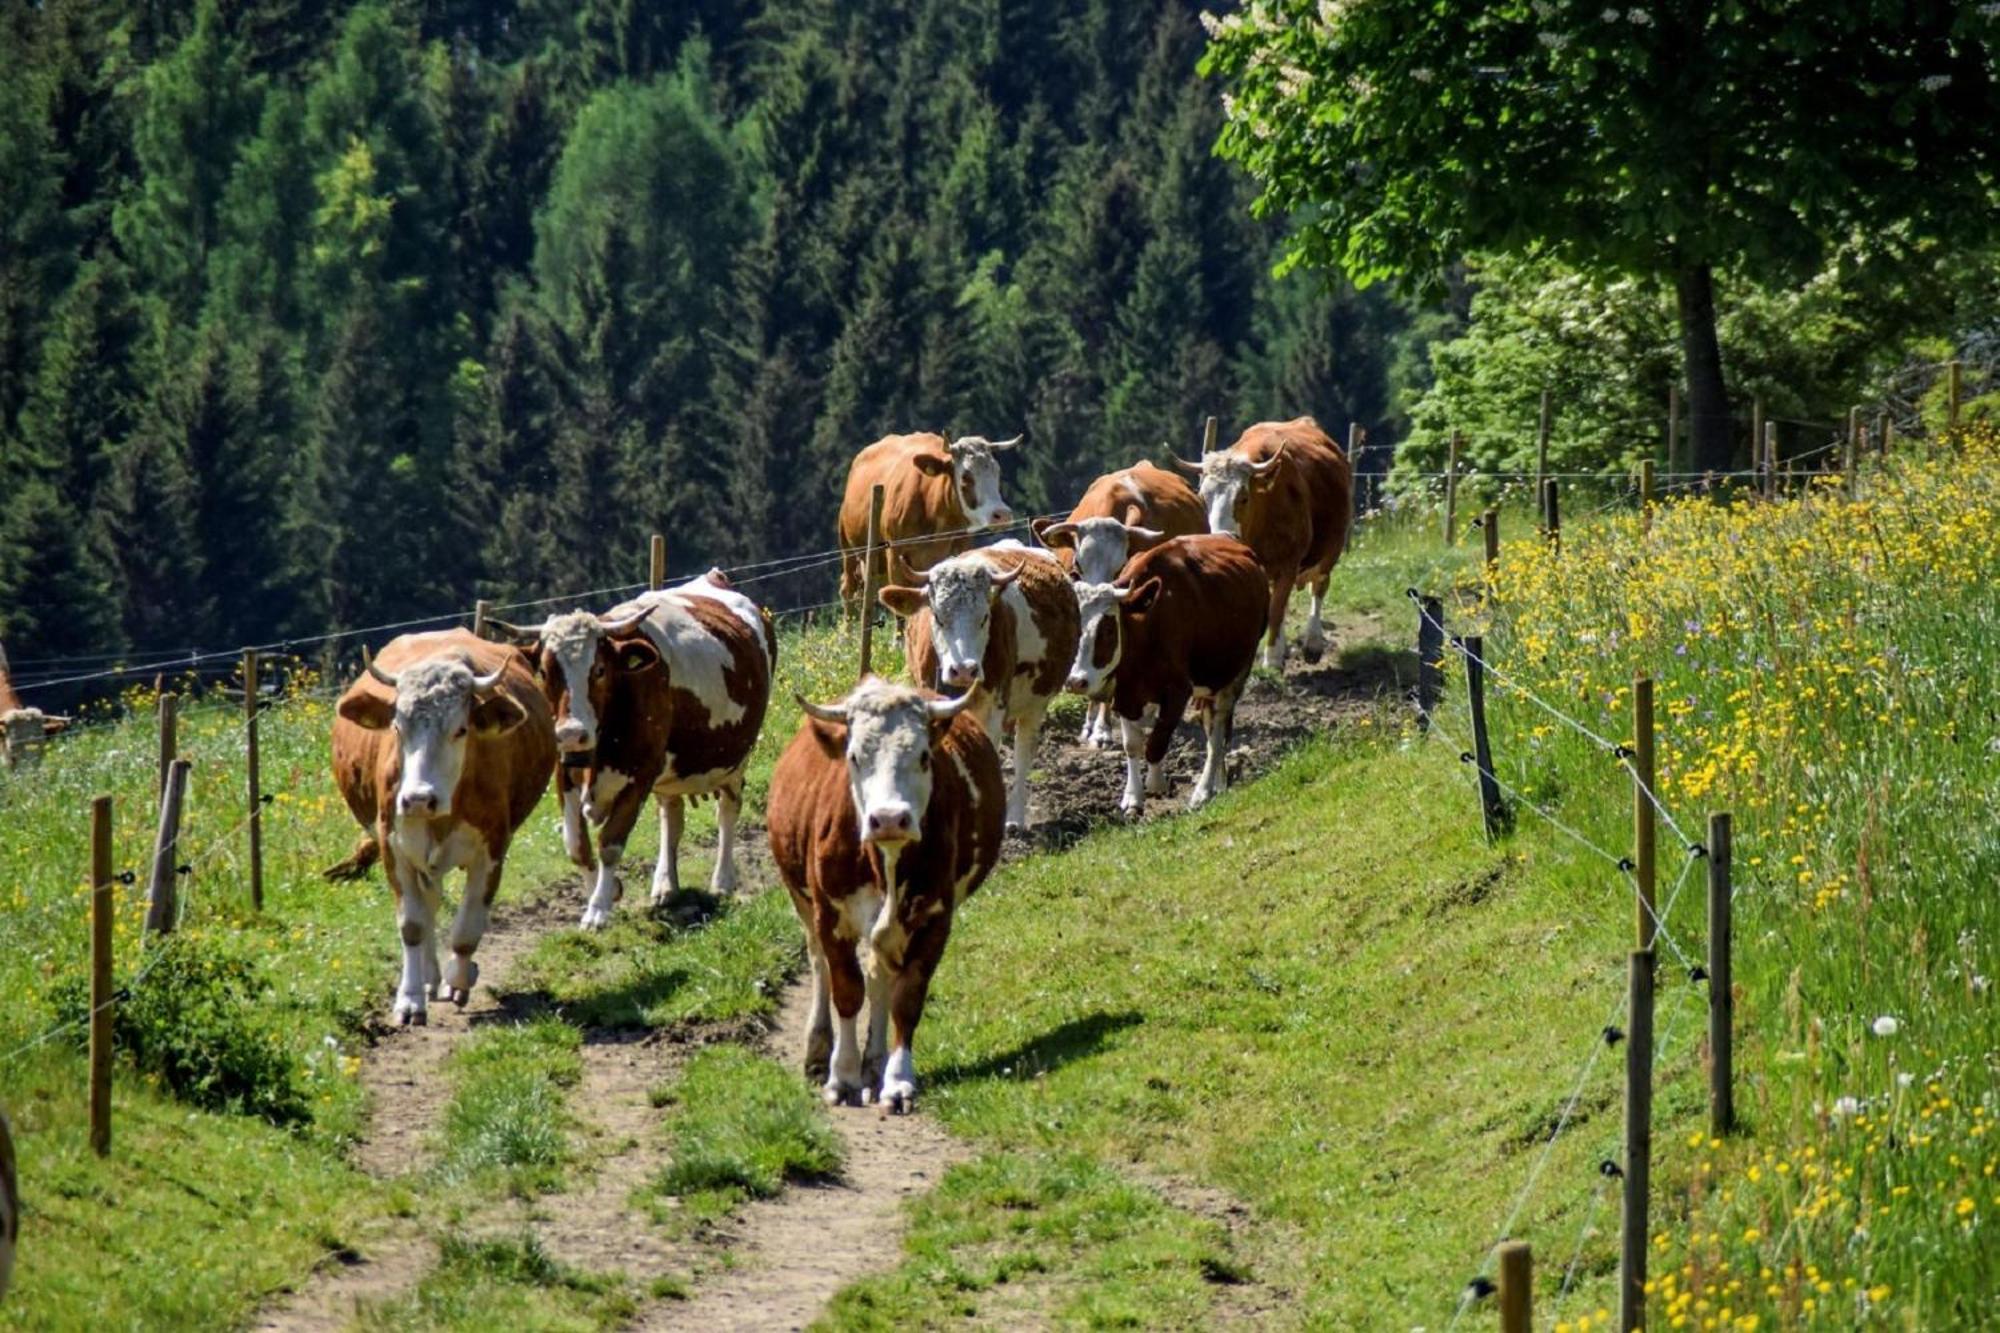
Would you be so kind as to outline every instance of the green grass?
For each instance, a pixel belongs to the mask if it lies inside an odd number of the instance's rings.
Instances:
[[[684,1223],[713,1222],[747,1199],[774,1197],[790,1182],[817,1181],[833,1176],[840,1164],[839,1143],[815,1094],[795,1072],[742,1047],[722,1045],[705,1048],[693,1056],[666,1098],[668,1131],[673,1141],[671,1157],[646,1192],[658,1215]],[[666,1197],[678,1201],[676,1210],[665,1207]]]
[[[1220,1226],[1169,1206],[1151,1191],[1131,1184],[1107,1166],[1075,1153],[996,1151],[951,1169],[934,1190],[911,1207],[904,1265],[887,1274],[862,1280],[842,1292],[815,1326],[833,1330],[886,1330],[976,1321],[986,1327],[1212,1328],[1217,1298],[1248,1277]]]
[[[442,1240],[440,1263],[408,1294],[367,1307],[358,1322],[363,1330],[437,1329],[481,1333],[494,1329],[531,1330],[535,1333],[592,1333],[626,1326],[639,1304],[628,1283],[617,1277],[582,1273],[549,1257],[532,1237],[473,1239],[454,1234]]]
[[[504,1177],[509,1192],[527,1194],[555,1189],[571,1156],[570,1131],[576,1122],[566,1105],[566,1092],[581,1079],[581,1032],[559,1018],[542,1017],[518,1026],[481,1028],[449,1056],[445,1073],[453,1091],[444,1112],[439,1170],[446,1181],[457,1182],[491,1173]]]
[[[754,897],[716,902],[711,917],[692,926],[682,926],[632,912],[621,913],[608,928],[597,932],[570,930],[545,934],[523,959],[510,983],[511,990],[542,993],[559,1005],[566,1019],[587,1027],[622,1027],[725,1022],[771,1014],[778,991],[802,959],[803,947],[799,923],[785,891],[773,888]]]

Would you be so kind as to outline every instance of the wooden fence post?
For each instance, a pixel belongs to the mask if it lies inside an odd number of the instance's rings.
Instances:
[[[158,770],[156,794],[164,793],[169,775],[169,771],[178,753],[177,732],[178,697],[171,692],[160,694],[157,703],[158,731]]]
[[[263,904],[263,873],[261,823],[262,806],[259,758],[258,718],[259,704],[258,679],[258,655],[255,649],[244,649],[243,668],[246,741],[246,785],[248,805],[247,827],[249,844],[251,902],[254,910],[261,911]]]
[[[858,679],[866,678],[872,668],[872,633],[878,595],[883,581],[877,570],[878,554],[886,566],[889,554],[882,544],[881,523],[885,487],[878,483],[872,487],[866,540]]]
[[[1508,824],[1508,812],[1495,777],[1484,705],[1483,637],[1474,635],[1463,639],[1474,748],[1485,831],[1489,841],[1497,840]]]
[[[1885,413],[1884,415],[1881,442],[1881,451],[1885,457],[1892,451],[1894,443],[1895,427],[1894,419]]]
[[[114,1005],[113,990],[113,932],[114,908],[112,866],[112,798],[108,795],[95,797],[91,806],[91,1008],[89,1020],[89,1141],[94,1152],[101,1157],[109,1153],[111,1138],[111,1088]]]
[[[1216,450],[1219,439],[1219,419],[1213,415],[1205,417],[1202,452],[1204,457]]]
[[[1463,442],[1462,433],[1454,431],[1450,439],[1445,487],[1445,510],[1443,524],[1443,543],[1449,548],[1454,544],[1458,466]]]
[[[1498,507],[1485,509],[1480,520],[1484,542],[1484,561],[1486,574],[1490,580],[1495,571],[1499,556],[1499,526]]]
[[[1669,387],[1668,403],[1667,464],[1669,473],[1676,474],[1682,470],[1681,465],[1680,437],[1681,401],[1677,384]]]
[[[1877,416],[1875,439],[1878,456],[1886,458],[1888,451],[1890,432],[1890,417],[1887,410],[1881,410]]]
[[[1442,662],[1444,651],[1443,606],[1440,598],[1419,596],[1413,588],[1409,594],[1420,613],[1417,640],[1418,666],[1417,701],[1420,728],[1427,731],[1432,713],[1440,700],[1442,687]]]
[[[1862,452],[1861,438],[1863,433],[1862,408],[1857,405],[1850,409],[1843,461],[1844,478],[1847,495],[1852,499],[1857,493],[1859,459]]]
[[[1765,431],[1764,403],[1761,396],[1753,397],[1752,410],[1750,449],[1753,470],[1758,467],[1763,454]]]
[[[1962,364],[1957,358],[1947,362],[1947,430],[1956,431],[1959,425],[1962,396]]]
[[[664,587],[666,579],[666,542],[663,534],[655,533],[651,536],[649,547],[649,589],[657,591]]]
[[[1354,483],[1358,475],[1356,471],[1358,456],[1365,442],[1366,431],[1358,422],[1350,422],[1347,438],[1347,454],[1350,478],[1350,520],[1345,533],[1343,545],[1343,554],[1351,548],[1355,529],[1364,506],[1362,488]]]
[[[1648,458],[1641,460],[1639,472],[1639,507],[1643,531],[1650,531],[1652,505],[1655,482],[1655,467],[1654,460]]]
[[[1652,1079],[1655,959],[1652,950],[1638,949],[1629,954],[1626,1072],[1625,1144],[1618,1330],[1644,1330],[1646,1322],[1646,1290],[1649,1231],[1650,1122]]]
[[[1535,478],[1536,492],[1539,496],[1546,480],[1548,451],[1550,440],[1552,417],[1552,395],[1550,389],[1544,387],[1540,394],[1537,439],[1536,471]]]
[[[1708,957],[1711,1130],[1715,1137],[1727,1136],[1734,1130],[1733,1090],[1732,861],[1732,815],[1726,811],[1709,814],[1707,839],[1708,911]]]
[[[1762,447],[1764,487],[1763,491],[1765,499],[1774,499],[1777,493],[1777,455],[1776,422],[1765,422],[1762,427]]]
[[[162,797],[148,889],[149,908],[146,923],[148,932],[166,934],[175,928],[177,917],[177,886],[176,859],[178,831],[190,763],[184,759],[175,759],[171,765],[169,775]]]
[[[1560,535],[1559,484],[1555,478],[1544,480],[1542,493],[1545,534],[1553,549],[1559,553],[1561,544]]]
[[[487,626],[491,619],[491,603],[489,599],[478,599],[475,604],[472,634],[476,637],[484,638]]]
[[[1654,684],[1650,676],[1636,675],[1632,691],[1635,743],[1632,761],[1634,776],[1634,877],[1636,884],[1635,935],[1639,949],[1652,948],[1656,930],[1655,859],[1656,812],[1651,797],[1655,776],[1654,713]]]
[[[1522,1241],[1508,1241],[1499,1247],[1499,1299],[1501,1333],[1530,1333],[1532,1316],[1532,1251],[1529,1243]]]

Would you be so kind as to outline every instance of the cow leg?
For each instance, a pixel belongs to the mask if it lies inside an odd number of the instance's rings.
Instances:
[[[572,863],[587,872],[593,872],[596,868],[587,827],[582,812],[582,790],[573,780],[567,780],[560,770],[557,780],[561,807],[563,835],[566,853]]]
[[[1110,748],[1115,738],[1111,717],[1109,704],[1087,704],[1079,743],[1086,748],[1097,749]]]
[[[1168,795],[1169,788],[1164,768],[1164,760],[1176,730],[1184,716],[1188,700],[1186,695],[1161,699],[1146,742],[1147,780],[1147,795]]]
[[[842,606],[843,620],[852,620],[859,606],[860,595],[863,589],[863,567],[865,556],[855,552],[843,552],[839,593]]]
[[[1247,673],[1214,695],[1205,718],[1206,755],[1203,770],[1189,798],[1189,809],[1198,808],[1228,787],[1226,754],[1233,723],[1234,709],[1247,679]]]
[[[685,798],[677,795],[658,798],[659,828],[659,850],[651,888],[650,901],[657,906],[679,893],[679,850],[684,828]]]
[[[385,868],[396,891],[396,903],[403,950],[403,967],[393,1011],[399,1024],[423,1026],[427,1023],[428,989],[436,970],[434,933],[438,905],[436,888],[429,878],[388,851],[386,832],[383,837]]]
[[[1323,607],[1331,573],[1321,573],[1309,582],[1311,605],[1302,640],[1303,655],[1308,664],[1317,664],[1324,656],[1327,646],[1327,642],[1322,620]]]
[[[628,783],[612,797],[611,807],[599,833],[598,859],[599,865],[593,890],[581,917],[580,927],[585,930],[600,928],[610,922],[616,903],[622,895],[622,886],[617,873],[629,835],[648,794],[638,783]]]
[[[892,988],[896,975],[878,955],[865,968],[867,1005],[868,1009],[866,1039],[861,1062],[861,1095],[864,1103],[873,1103],[876,1099],[888,1053],[888,1024]]]
[[[1007,806],[1006,825],[1009,831],[1025,833],[1029,825],[1028,803],[1030,774],[1036,760],[1044,712],[1037,709],[1023,714],[1016,720],[1014,731],[1013,760],[1014,767]]]
[[[824,1086],[824,1099],[831,1105],[856,1103],[861,1090],[862,1052],[856,1024],[867,990],[857,955],[858,941],[822,935],[821,940],[827,971],[828,992],[835,1014],[834,1029],[828,1076]]]
[[[829,965],[817,939],[812,939],[809,945],[809,961],[813,971],[813,992],[811,1006],[806,1026],[804,1070],[809,1081],[823,1085],[828,1082],[833,1040],[833,1031],[829,990]]]
[[[732,895],[737,891],[739,883],[736,861],[736,828],[742,805],[743,780],[740,775],[717,791],[718,840],[710,889],[717,895]]]
[[[1120,803],[1121,813],[1136,817],[1143,809],[1146,769],[1144,756],[1146,734],[1141,722],[1121,717],[1119,718],[1126,764],[1125,788]]]
[[[881,1104],[898,1115],[915,1108],[916,1082],[913,1054],[914,1037],[926,1003],[928,987],[949,935],[950,917],[948,913],[925,924],[910,940],[903,963],[890,989],[890,1009],[893,1028],[893,1043],[883,1070],[879,1098]]]
[[[1285,634],[1285,615],[1296,580],[1296,571],[1286,571],[1273,578],[1268,617],[1268,637],[1264,663],[1267,668],[1276,671],[1282,671],[1286,655]]]
[[[491,903],[497,892],[502,864],[481,849],[466,869],[466,879],[461,902],[450,933],[451,958],[445,964],[439,997],[463,1008],[480,972],[473,956],[489,924]]]

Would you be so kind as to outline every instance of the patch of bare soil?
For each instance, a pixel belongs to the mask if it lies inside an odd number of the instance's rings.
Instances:
[[[867,1273],[893,1267],[900,1261],[905,1201],[932,1188],[949,1166],[969,1156],[969,1149],[922,1112],[894,1117],[872,1108],[836,1108],[831,1115],[843,1147],[843,1165],[838,1182],[791,1186],[779,1197],[750,1204],[725,1223],[718,1237],[729,1263],[704,1272],[691,1300],[653,1307],[639,1327],[647,1329],[779,1330],[804,1328],[841,1288]],[[810,1003],[809,975],[788,986],[767,1049],[792,1070],[803,1070],[805,1025]]]

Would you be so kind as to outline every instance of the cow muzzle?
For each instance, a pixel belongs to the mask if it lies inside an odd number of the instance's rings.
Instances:
[[[944,683],[956,688],[967,688],[978,684],[981,678],[981,668],[977,662],[953,662],[944,666],[941,671],[941,677]]]
[[[899,845],[916,840],[919,835],[913,810],[906,804],[884,804],[870,809],[863,820],[864,841],[878,845]]]
[[[413,783],[400,788],[397,797],[397,812],[401,817],[436,818],[449,813],[448,805],[431,784]]]
[[[592,730],[573,718],[566,718],[555,726],[555,737],[559,748],[563,753],[567,764],[569,754],[578,753],[588,755],[595,747],[595,737]]]

